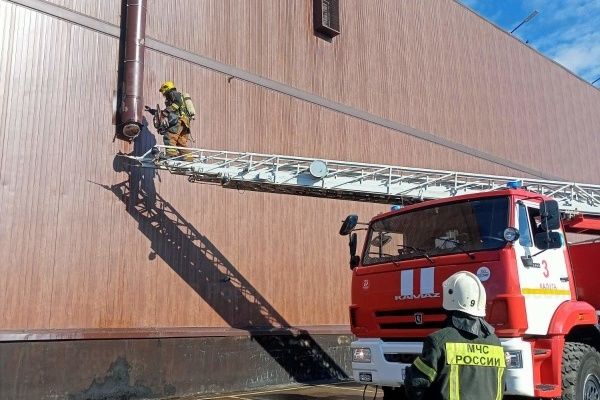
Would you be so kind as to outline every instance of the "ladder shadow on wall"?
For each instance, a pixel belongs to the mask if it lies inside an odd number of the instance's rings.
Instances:
[[[115,170],[129,173],[126,181],[111,186],[103,185],[125,204],[128,213],[138,224],[139,231],[151,241],[151,257],[158,256],[167,264],[225,321],[233,328],[246,330],[252,339],[257,343],[286,371],[290,378],[297,382],[335,381],[348,379],[346,372],[328,355],[308,332],[292,328],[287,322],[244,277],[213,243],[180,214],[166,199],[156,192],[154,182],[157,173],[152,169],[131,168],[128,172],[115,160]],[[145,124],[140,136],[135,140],[133,155],[143,154],[156,144],[156,140]]]

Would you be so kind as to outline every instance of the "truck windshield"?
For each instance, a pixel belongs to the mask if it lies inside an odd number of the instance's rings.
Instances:
[[[367,245],[363,257],[363,265],[369,265],[422,257],[427,258],[442,255],[498,249],[504,246],[503,232],[508,226],[509,197],[496,197],[483,199],[471,200],[432,207],[395,215],[373,222],[369,228]]]

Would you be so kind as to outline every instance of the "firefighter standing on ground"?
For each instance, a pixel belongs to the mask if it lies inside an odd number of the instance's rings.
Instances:
[[[425,338],[422,353],[406,371],[405,385],[406,393],[409,399],[480,400],[499,400],[503,398],[504,386],[505,356],[498,337],[494,334],[494,330],[483,318],[485,314],[486,295],[485,290],[479,279],[471,272],[463,271],[454,274],[443,282],[443,308],[449,312],[447,326]]]
[[[189,142],[191,138],[190,123],[195,114],[194,107],[189,94],[178,92],[173,81],[167,81],[160,87],[159,91],[165,98],[165,109],[160,111],[160,116],[156,120],[160,121],[154,126],[163,136],[164,144],[168,146],[189,147]],[[187,161],[194,159],[188,150],[179,150],[170,148],[166,150],[166,156],[171,157],[183,156],[182,158]],[[146,110],[154,114],[159,111],[157,111],[146,106]]]

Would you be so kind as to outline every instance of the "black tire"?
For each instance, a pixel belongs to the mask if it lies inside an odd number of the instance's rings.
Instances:
[[[404,387],[390,387],[384,386],[383,388],[382,386],[383,392],[383,400],[408,400],[405,393]]]
[[[591,346],[582,343],[574,342],[567,342],[564,347],[562,361],[562,400],[593,400],[600,399],[600,354]]]

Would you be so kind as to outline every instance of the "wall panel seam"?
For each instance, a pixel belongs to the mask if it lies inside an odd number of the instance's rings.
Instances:
[[[349,325],[311,325],[309,326],[298,326],[287,328],[271,328],[247,330],[235,328],[207,328],[203,327],[193,328],[123,328],[101,329],[97,328],[75,329],[19,330],[0,330],[0,342],[43,341],[72,340],[95,340],[171,338],[210,337],[233,337],[276,336],[331,335],[352,335]]]

